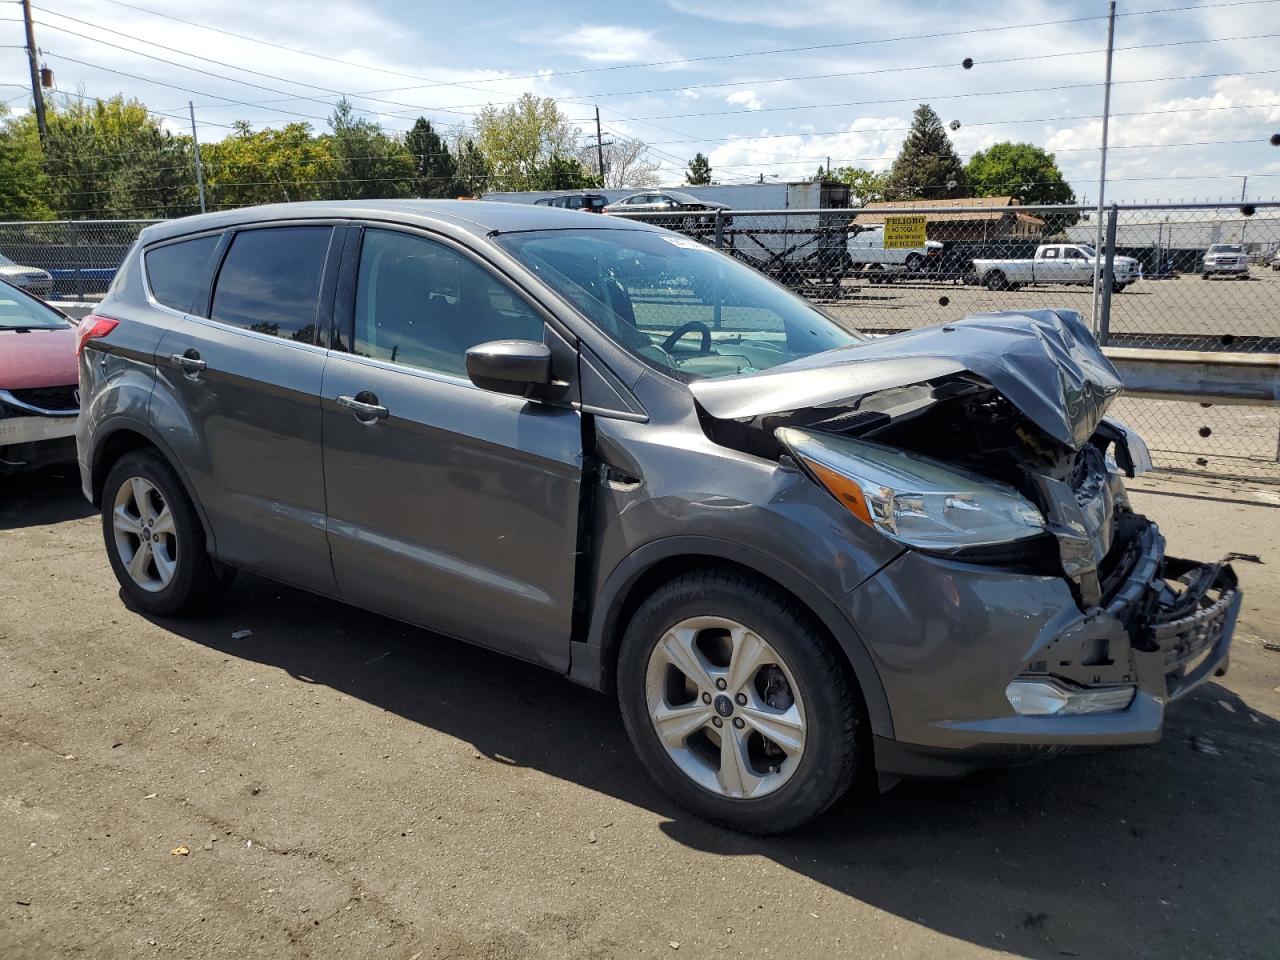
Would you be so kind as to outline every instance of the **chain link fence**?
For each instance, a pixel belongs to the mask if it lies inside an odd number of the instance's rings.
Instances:
[[[813,210],[736,211],[690,210],[632,215],[722,250],[815,302],[842,324],[874,335],[951,321],[973,313],[1052,307],[1076,310],[1091,320],[1101,341],[1111,346],[1280,354],[1280,204],[1111,207],[1100,226],[1107,255],[1094,273],[1099,225],[1096,209],[1079,206],[1021,207],[1003,198],[986,198],[978,205],[936,202]],[[1115,411],[1148,438],[1160,466],[1222,476],[1280,481],[1280,408],[1124,398]],[[0,255],[31,271],[8,271],[11,279],[57,301],[100,299],[130,245],[149,220],[0,223]],[[754,322],[749,307],[713,302],[675,275],[659,288],[630,291],[639,324],[656,332],[672,332],[692,319],[707,322],[718,339]],[[898,249],[884,237],[901,216],[924,217],[924,242]],[[49,279],[25,281],[35,271],[47,271]]]

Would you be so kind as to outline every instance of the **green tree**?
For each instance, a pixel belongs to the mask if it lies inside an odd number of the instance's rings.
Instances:
[[[460,195],[478,196],[490,187],[491,170],[484,154],[472,138],[460,134],[454,145],[454,156],[456,160],[456,173]]]
[[[546,182],[552,167],[564,174],[566,158],[576,155],[580,131],[569,122],[552,98],[542,98],[526,93],[519,100],[500,109],[490,105],[480,110],[474,121],[476,142],[499,189],[510,190],[540,189],[539,184]]]
[[[710,185],[712,172],[708,158],[699,151],[687,166],[686,181],[689,185]]]
[[[267,128],[255,132],[248,123],[236,122],[232,133],[220,141],[202,146],[206,182],[210,199],[214,206],[238,206],[274,202],[323,199],[328,196],[335,176],[335,166],[329,138],[315,137],[308,123],[291,123],[280,129]]]
[[[860,206],[873,202],[883,200],[885,195],[885,176],[863,168],[851,167],[838,167],[830,177],[838,182],[848,185],[851,189],[850,202],[851,206]]]
[[[50,188],[49,182],[43,170],[43,158],[35,124],[29,113],[19,118],[10,118],[7,105],[0,105],[0,157],[0,218],[12,220],[34,220],[51,218],[52,214],[48,201]]]
[[[967,195],[968,184],[964,169],[937,114],[926,104],[921,104],[915,110],[911,127],[885,181],[885,198],[891,200],[929,199],[962,197]]]
[[[1057,165],[1054,155],[1030,143],[1001,142],[974,154],[966,164],[965,173],[976,196],[1012,196],[1022,204],[1075,204],[1075,195]]]
[[[404,142],[383,132],[381,128],[370,120],[357,118],[354,109],[346,99],[341,98],[329,122],[332,132],[328,139],[334,163],[334,181],[324,193],[331,199],[367,199],[412,196],[418,178],[414,160]]]
[[[56,215],[77,218],[110,217],[166,217],[187,214],[197,209],[191,139],[166,132],[140,101],[118,95],[108,99],[70,98],[60,104],[52,99],[46,106],[48,132],[44,148],[44,169],[49,181],[49,205]]]
[[[420,116],[406,136],[406,146],[413,160],[415,174],[414,183],[414,195],[425,198],[454,198],[466,190],[457,182],[457,166],[453,156],[444,140],[434,129],[429,121]]]

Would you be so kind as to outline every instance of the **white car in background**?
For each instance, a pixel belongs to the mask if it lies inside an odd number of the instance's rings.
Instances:
[[[934,263],[941,262],[930,258],[940,258],[943,252],[943,243],[933,240],[926,240],[924,247],[903,249],[884,249],[884,227],[875,227],[870,229],[864,229],[849,237],[847,244],[850,261],[855,269],[883,269],[889,267],[901,268],[909,273],[921,273]]]
[[[1248,256],[1241,244],[1213,244],[1207,250],[1202,261],[1202,279],[1208,279],[1216,275],[1227,275],[1246,278],[1249,274]]]

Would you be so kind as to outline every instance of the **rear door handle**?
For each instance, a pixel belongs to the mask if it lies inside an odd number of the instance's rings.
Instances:
[[[194,350],[189,350],[182,354],[173,354],[169,359],[187,374],[194,374],[203,371],[207,368],[207,363],[200,358],[198,352]]]
[[[367,391],[363,391],[354,397],[342,395],[336,398],[337,404],[352,411],[355,417],[362,422],[370,423],[389,417],[389,411],[387,407],[379,404],[376,396]]]

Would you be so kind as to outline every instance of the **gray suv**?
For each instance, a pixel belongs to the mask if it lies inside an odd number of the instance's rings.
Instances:
[[[997,313],[866,340],[761,275],[693,239],[643,224],[526,205],[445,200],[293,204],[244,209],[152,225],[143,231],[99,310],[80,324],[78,452],[85,494],[100,507],[107,554],[128,603],[157,616],[193,613],[221,596],[240,568],[540,664],[619,699],[623,722],[646,768],[681,803],[712,821],[755,833],[785,831],[823,812],[857,780],[955,774],[1080,746],[1155,742],[1167,705],[1224,667],[1241,595],[1230,566],[1172,559],[1156,526],[1131,509],[1121,477],[1150,465],[1140,439],[1104,415],[1121,382],[1075,313]]]

